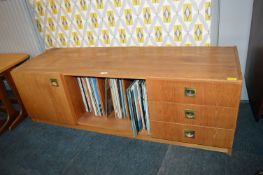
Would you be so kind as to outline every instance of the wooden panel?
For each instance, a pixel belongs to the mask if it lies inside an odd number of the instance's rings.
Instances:
[[[225,80],[229,77],[235,77],[239,80],[242,80],[242,75],[239,69],[238,57],[235,53],[236,49],[235,47],[139,47],[130,47],[122,48],[115,47],[113,48],[69,48],[53,49],[46,52],[37,57],[37,59],[33,59],[21,68],[22,70],[54,71],[69,75],[98,77],[121,78],[141,79],[152,78],[159,78],[182,79],[180,78],[194,79]]]
[[[99,128],[112,129],[121,132],[123,131],[128,132],[131,134],[132,134],[132,130],[131,121],[127,119],[120,119],[116,118],[114,112],[112,112],[108,117],[104,116],[93,116],[92,113],[86,113],[83,115],[81,117],[78,121],[78,124],[81,125],[93,127]]]
[[[173,122],[177,123],[186,124],[206,126],[222,128],[230,129],[234,129],[236,126],[237,115],[238,111],[236,108],[224,107],[210,106],[198,105],[180,104],[168,102],[163,102],[149,101],[149,108],[151,120],[169,122]],[[193,111],[194,113],[194,119],[191,119],[187,118],[185,112],[188,111]]]
[[[0,54],[0,73],[1,73],[7,70],[28,59],[29,57],[29,55],[25,54]]]
[[[155,80],[151,79],[146,81],[148,95],[148,99],[152,101],[165,101],[183,103],[193,104],[210,105],[215,105],[229,107],[237,107],[240,102],[241,86],[242,87],[240,83],[230,82],[218,82],[198,81],[176,80]],[[196,90],[196,96],[190,97],[185,96],[185,88],[192,88]]]
[[[75,122],[74,113],[70,110],[72,109],[65,94],[65,91],[63,87],[63,84],[60,77],[57,73],[48,73],[26,72],[21,72],[17,73],[12,71],[12,76],[27,111],[32,118],[54,122],[68,124],[74,124]],[[57,80],[59,87],[52,86],[50,80],[51,78]]]
[[[72,107],[72,111],[74,111],[75,115],[75,119],[76,121],[86,112],[85,109],[82,99],[82,98],[79,86],[77,80],[77,78],[72,76],[62,76],[63,81],[64,85],[65,92],[71,107]]]
[[[234,136],[234,130],[231,130],[214,128],[195,126],[188,125],[174,124],[162,122],[157,122],[151,121],[152,133],[152,137],[162,139],[170,140],[189,143],[199,144],[203,145],[210,146],[225,148],[232,148],[232,144]],[[185,131],[195,131],[195,137],[193,138],[189,138],[185,137]]]

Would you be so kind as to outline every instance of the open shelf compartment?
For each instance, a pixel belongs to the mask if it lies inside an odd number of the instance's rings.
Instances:
[[[124,131],[128,131],[132,132],[131,121],[126,119],[116,119],[114,115],[114,112],[113,112],[108,116],[107,117],[103,116],[104,117],[93,116],[92,113],[84,113],[78,120],[78,124],[92,127],[102,128],[107,129]]]
[[[92,127],[99,129],[107,130],[111,131],[122,131],[126,133],[128,133],[132,135],[132,126],[131,121],[128,117],[124,119],[120,119],[116,117],[115,118],[115,114],[114,110],[109,113],[102,116],[95,116],[93,112],[87,112],[85,108],[82,96],[77,78],[77,76],[71,76],[67,75],[66,77],[65,75],[65,84],[68,90],[68,94],[72,103],[74,113],[75,113],[76,124],[83,126]],[[103,96],[102,100],[105,105],[106,103],[106,98],[104,98],[105,94],[105,86],[104,82],[105,78],[97,78],[98,87],[99,93],[102,97]],[[129,85],[128,81],[132,82],[134,80],[126,80],[124,84],[126,89]],[[127,101],[127,99],[125,96],[125,101]]]

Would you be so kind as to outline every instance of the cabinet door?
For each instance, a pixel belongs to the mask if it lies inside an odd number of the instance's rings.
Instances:
[[[14,81],[21,96],[23,102],[28,113],[34,120],[41,121],[64,124],[75,124],[75,117],[70,103],[67,98],[61,77],[58,73],[29,72],[15,71],[12,74]]]

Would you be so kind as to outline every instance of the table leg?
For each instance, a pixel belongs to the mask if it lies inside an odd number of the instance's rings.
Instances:
[[[12,123],[9,127],[9,131],[10,130],[14,129],[17,125],[23,121],[28,115],[23,104],[19,94],[17,90],[13,80],[11,76],[10,71],[8,71],[5,75],[5,77],[11,87],[14,94],[20,106],[20,109],[19,114]]]
[[[12,123],[15,120],[16,112],[12,105],[11,101],[10,101],[6,92],[5,85],[4,87],[4,83],[1,79],[0,84],[0,98],[4,106],[5,111],[6,109],[7,114],[7,118],[2,125],[1,127],[0,125],[0,134],[2,134]]]

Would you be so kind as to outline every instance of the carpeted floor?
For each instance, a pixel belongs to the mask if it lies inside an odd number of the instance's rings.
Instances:
[[[238,174],[239,175],[252,175],[259,170],[263,170],[263,120],[258,123],[254,120],[248,103],[242,103],[240,107],[240,112],[238,122],[238,126],[234,143],[233,153],[231,157],[221,153],[207,151],[162,144],[147,142],[112,136],[104,135],[78,130],[46,125],[46,124],[35,123],[28,119],[12,132],[8,132],[0,136],[0,175],[36,175],[40,174],[47,175],[64,174],[69,175],[73,174],[106,175],[141,175],[162,174],[181,175],[202,175],[206,174],[211,175],[223,174],[232,175]]]

